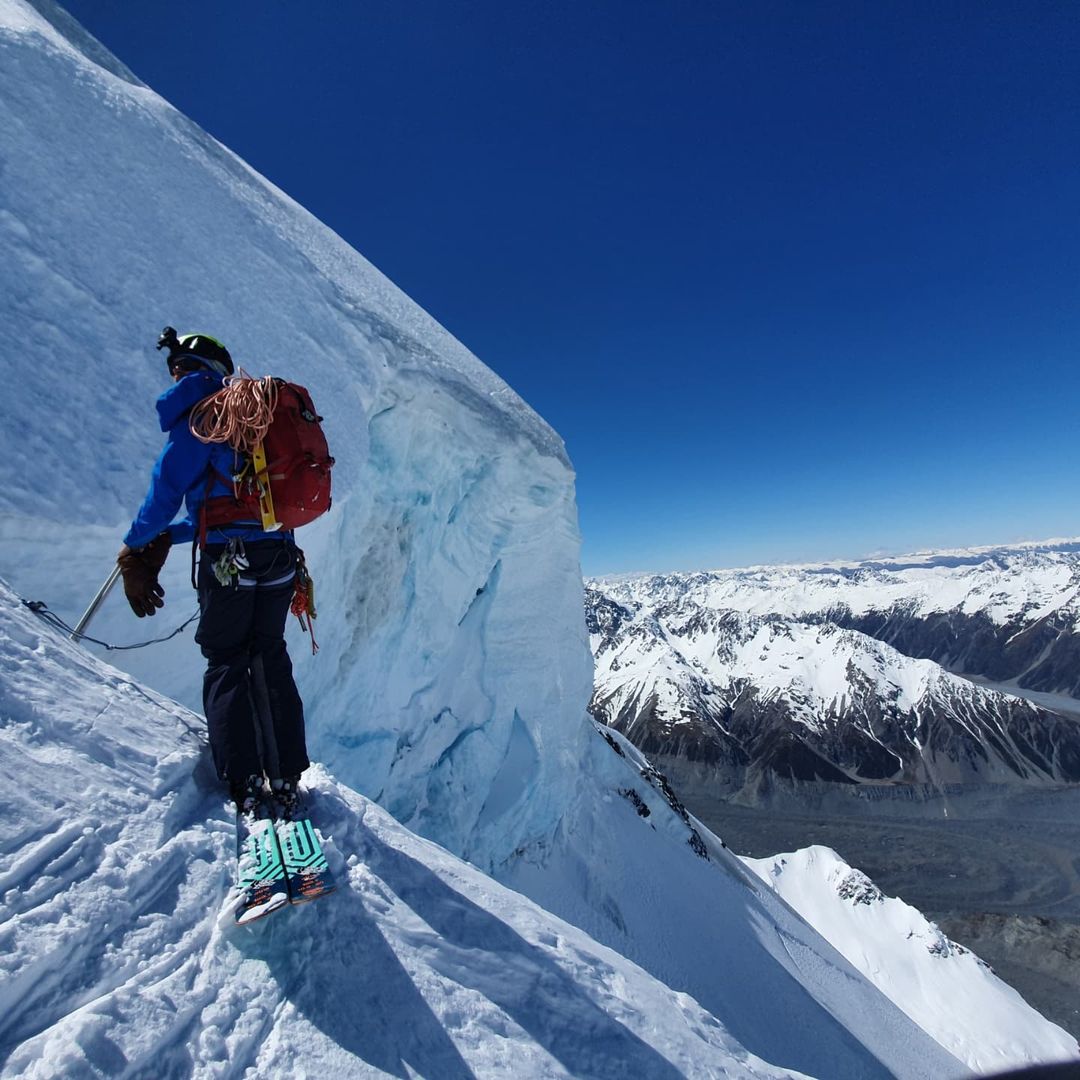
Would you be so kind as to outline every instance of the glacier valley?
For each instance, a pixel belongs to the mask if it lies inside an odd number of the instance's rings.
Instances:
[[[601,579],[590,583],[586,608],[598,671],[592,711],[627,735],[657,762],[695,813],[743,853],[758,856],[807,843],[832,846],[881,885],[931,913],[950,933],[978,950],[1045,1011],[1076,1033],[1080,1030],[1080,987],[1072,961],[1080,940],[1080,885],[1074,853],[1080,848],[1080,702],[1074,692],[1080,547],[1073,539],[1002,547],[926,553],[856,562]]]

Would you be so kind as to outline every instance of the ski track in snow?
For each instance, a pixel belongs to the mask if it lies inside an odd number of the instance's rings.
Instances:
[[[245,928],[233,926],[228,908],[235,831],[191,714],[131,683],[46,629],[3,588],[0,592],[0,738],[3,800],[0,860],[3,906],[0,922],[0,1074],[5,1077],[108,1076],[394,1076],[467,1077],[478,1075],[645,1077],[785,1075],[749,1055],[693,1000],[669,990],[630,963],[433,844],[411,835],[384,812],[314,768],[307,782],[338,888],[335,894]],[[114,763],[138,752],[162,763],[119,784]]]

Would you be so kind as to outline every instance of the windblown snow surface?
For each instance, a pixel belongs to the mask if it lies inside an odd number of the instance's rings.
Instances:
[[[975,1069],[988,1074],[1006,1069],[1018,1060],[1064,1060],[1077,1055],[1077,1040],[1030,1009],[1017,992],[999,979],[974,953],[947,938],[937,926],[899,898],[885,896],[862,872],[849,866],[836,852],[820,845],[763,859],[743,858],[744,862],[816,928],[916,1022]],[[1024,1010],[1030,1011],[1029,1024],[1017,1025],[1017,1018]],[[959,999],[965,1003],[961,1011],[954,1006]],[[903,952],[905,961],[898,961],[896,953]]]
[[[5,1075],[404,1075],[665,1076],[770,1075],[777,1069],[833,1078],[957,1076],[964,1069],[664,795],[660,781],[622,739],[604,740],[586,716],[592,676],[583,616],[573,475],[560,439],[497,377],[335,235],[153,93],[48,1],[0,0],[0,315],[15,372],[0,403],[0,572],[16,592],[74,620],[109,569],[160,444],[151,403],[167,382],[152,344],[163,323],[219,335],[249,372],[285,374],[311,388],[336,455],[334,511],[301,536],[319,585],[319,656],[298,635],[291,640],[309,723],[317,817],[341,883],[339,894],[240,934],[227,925],[230,821],[205,759],[198,718],[168,698],[197,707],[201,662],[188,634],[143,652],[111,654],[125,675],[59,639],[5,593],[0,608],[0,729],[2,733],[0,1058]],[[194,609],[182,550],[168,567],[166,611],[138,624],[114,595],[93,628],[104,640],[128,642],[173,629]]]
[[[787,1076],[751,1055],[689,995],[669,989],[629,961],[401,825],[376,805],[337,783],[320,767],[308,777],[340,890],[335,896],[249,929],[235,928],[221,904],[229,889],[233,820],[213,775],[197,717],[55,635],[0,587],[0,695],[4,812],[0,820],[2,918],[0,925],[0,1074],[13,1077],[242,1075],[304,1077],[382,1075],[454,1078],[476,1076]]]

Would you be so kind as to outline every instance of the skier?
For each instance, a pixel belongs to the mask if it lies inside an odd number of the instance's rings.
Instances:
[[[167,326],[156,347],[167,350],[167,365],[174,384],[157,399],[156,408],[167,441],[153,468],[149,490],[126,536],[118,557],[126,597],[136,617],[153,616],[164,604],[164,591],[157,578],[174,543],[193,542],[192,579],[197,588],[200,616],[196,639],[207,662],[202,693],[211,749],[218,776],[227,783],[239,814],[252,814],[266,796],[264,771],[286,819],[297,803],[299,777],[307,765],[303,706],[295,684],[283,631],[294,593],[298,554],[292,531],[265,531],[257,518],[208,527],[203,511],[206,500],[233,494],[234,452],[226,444],[200,442],[190,430],[189,415],[194,406],[222,388],[225,377],[234,374],[230,354],[222,343],[203,333],[179,335]],[[187,515],[174,521],[184,501]],[[201,548],[196,582],[196,543]]]

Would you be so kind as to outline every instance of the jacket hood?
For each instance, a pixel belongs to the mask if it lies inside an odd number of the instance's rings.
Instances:
[[[186,375],[157,398],[156,406],[162,431],[167,432],[193,407],[206,397],[222,388],[223,376],[208,370],[200,370]]]

